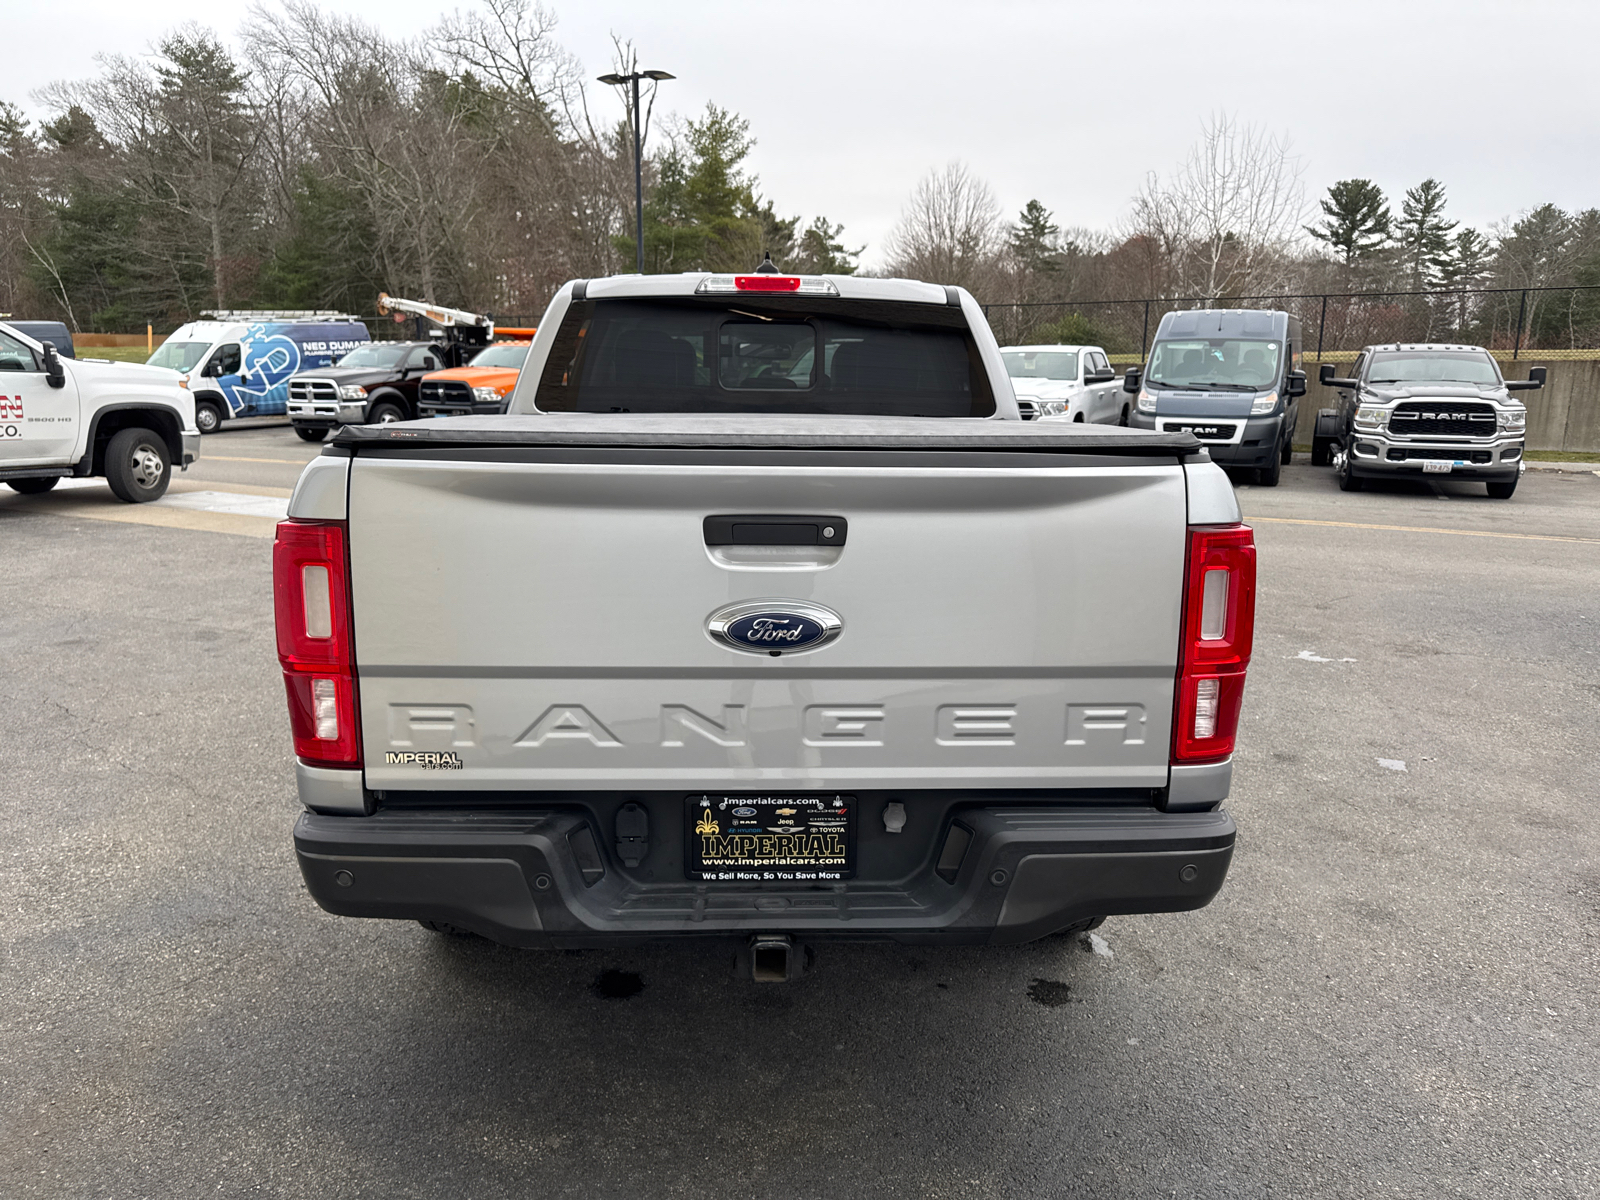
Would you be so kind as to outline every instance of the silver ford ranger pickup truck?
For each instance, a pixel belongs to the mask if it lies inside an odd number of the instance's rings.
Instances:
[[[519,946],[577,948],[708,937],[736,940],[758,981],[788,978],[802,942],[835,938],[1007,944],[1092,926],[1107,915],[1199,909],[1221,889],[1236,835],[1224,803],[1253,631],[1255,549],[1226,478],[1191,434],[1021,421],[994,337],[965,291],[909,281],[759,274],[615,278],[568,283],[551,302],[506,415],[345,428],[304,472],[274,546],[277,633],[304,806],[293,839],[310,894],[332,914],[405,919]]]

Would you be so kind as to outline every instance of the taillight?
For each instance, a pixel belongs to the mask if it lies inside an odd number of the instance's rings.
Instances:
[[[1233,753],[1246,674],[1252,648],[1255,598],[1256,558],[1252,529],[1243,525],[1190,527],[1183,620],[1171,760],[1176,764],[1222,760]]]
[[[328,767],[360,767],[361,756],[350,626],[345,528],[342,522],[304,522],[289,520],[278,524],[273,552],[274,601],[278,654],[284,674],[295,754],[309,765]]]

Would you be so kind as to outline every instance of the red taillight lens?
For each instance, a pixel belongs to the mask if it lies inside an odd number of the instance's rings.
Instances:
[[[1190,534],[1171,761],[1186,763],[1221,760],[1233,753],[1246,674],[1253,643],[1256,565],[1253,531],[1245,525],[1191,527]]]
[[[801,277],[790,277],[772,274],[736,275],[734,281],[736,289],[743,291],[772,292],[784,292],[799,291],[801,284]]]
[[[312,766],[359,767],[361,755],[350,631],[345,530],[339,522],[302,522],[291,520],[279,523],[273,553],[274,600],[278,653],[284,676],[296,755]]]

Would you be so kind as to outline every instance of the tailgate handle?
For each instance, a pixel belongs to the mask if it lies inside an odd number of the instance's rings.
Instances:
[[[847,521],[841,516],[783,515],[718,515],[705,517],[703,524],[705,545],[710,546],[746,545],[841,546],[846,543]]]

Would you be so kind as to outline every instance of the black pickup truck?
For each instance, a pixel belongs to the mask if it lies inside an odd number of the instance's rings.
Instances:
[[[418,385],[425,374],[446,367],[452,359],[447,347],[429,342],[372,342],[352,350],[332,366],[294,376],[288,382],[287,411],[296,433],[305,441],[321,441],[332,428],[343,425],[392,423],[417,418]]]

